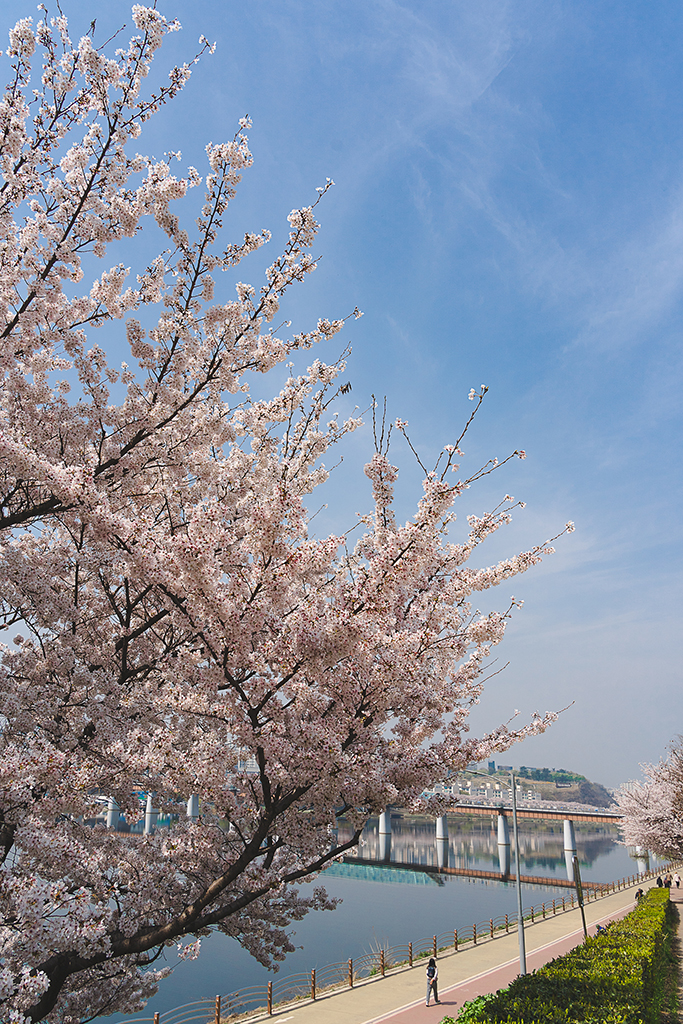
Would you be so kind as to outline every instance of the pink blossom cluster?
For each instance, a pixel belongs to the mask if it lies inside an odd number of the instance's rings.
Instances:
[[[360,517],[361,536],[313,537],[306,500],[326,478],[329,451],[361,423],[355,412],[342,419],[333,411],[345,362],[313,359],[270,399],[251,396],[249,378],[335,337],[348,318],[321,318],[308,330],[288,336],[272,326],[283,293],[315,268],[316,206],[333,182],[320,188],[315,203],[290,212],[288,239],[258,287],[237,280],[224,295],[216,279],[271,239],[266,230],[226,242],[223,217],[251,160],[244,117],[233,140],[208,145],[206,173],[172,174],[173,154],[160,161],[133,152],[146,121],[181,90],[195,61],[172,70],[166,84],[145,92],[151,60],[168,32],[177,30],[153,7],[134,6],[135,36],[113,54],[89,34],[73,45],[64,16],[22,19],[9,35],[10,84],[0,105],[0,338],[0,669],[2,680],[0,747],[0,1015],[4,1021],[61,1021],[140,1009],[168,968],[152,966],[165,949],[192,958],[212,927],[231,935],[264,964],[277,963],[292,946],[286,928],[310,910],[334,908],[322,888],[305,895],[298,885],[354,845],[368,817],[393,803],[417,807],[423,791],[451,771],[549,725],[552,713],[478,739],[467,737],[468,712],[481,696],[487,656],[502,638],[511,609],[478,611],[470,599],[533,566],[549,548],[543,544],[485,568],[468,564],[477,547],[521,505],[509,496],[489,513],[473,517],[460,543],[447,540],[455,502],[472,483],[508,462],[494,460],[451,484],[445,470],[459,471],[462,434],[427,472],[413,519],[398,525],[392,502],[398,470],[388,459],[388,434],[367,465],[375,511]],[[146,222],[160,226],[169,245],[145,266],[118,264],[95,272],[94,263],[114,241],[120,254]],[[92,336],[100,325],[120,319],[131,354],[116,368]],[[137,835],[104,826],[101,812],[130,824],[143,820],[148,796],[151,820],[165,812],[175,823]],[[173,206],[192,189],[203,190],[196,221],[184,227]],[[351,824],[351,841],[337,838],[339,817]]]

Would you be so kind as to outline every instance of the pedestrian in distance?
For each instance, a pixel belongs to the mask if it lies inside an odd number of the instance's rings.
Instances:
[[[427,983],[426,998],[426,1005],[429,1006],[430,1002],[430,996],[433,992],[435,1004],[439,1004],[438,991],[438,969],[434,958],[430,958],[426,970]]]
[[[678,873],[679,872],[676,872],[673,877],[673,881],[677,889],[680,888],[680,877]]]
[[[664,887],[671,888],[672,882],[672,877],[670,873],[667,873],[664,880]]]
[[[658,876],[656,882],[656,883],[658,887],[662,887],[663,886],[663,882],[661,876]]]
[[[635,899],[638,903],[643,896],[644,894],[643,888],[639,888],[636,892],[635,895]]]

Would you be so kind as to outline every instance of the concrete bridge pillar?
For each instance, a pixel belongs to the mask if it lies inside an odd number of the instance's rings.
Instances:
[[[510,872],[511,862],[511,850],[508,823],[504,813],[498,813],[498,852],[501,875],[508,876]]]
[[[643,874],[650,870],[649,857],[649,853],[647,849],[640,846],[636,846],[635,849],[637,869],[639,874]]]
[[[565,860],[568,880],[573,881],[574,877],[572,858],[576,855],[577,849],[573,823],[572,819],[564,819],[564,846]]]
[[[109,798],[107,807],[106,822],[106,827],[110,829],[115,829],[119,821],[120,811],[117,803],[113,798]]]
[[[436,818],[436,841],[437,863],[439,868],[449,867],[449,838],[447,817],[443,815]]]
[[[187,802],[187,817],[195,821],[199,816],[199,799],[198,794],[192,794]]]
[[[386,809],[379,815],[379,844],[380,860],[384,862],[390,862],[391,858],[391,817],[390,810]]]
[[[154,832],[157,822],[159,813],[157,809],[154,809],[153,802],[153,797],[150,792],[147,796],[146,805],[144,827],[144,834],[148,835]]]

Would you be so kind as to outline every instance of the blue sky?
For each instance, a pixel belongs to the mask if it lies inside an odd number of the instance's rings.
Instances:
[[[271,228],[274,241],[238,274],[253,283],[286,235],[288,211],[312,201],[327,175],[337,182],[320,208],[319,269],[285,304],[296,330],[360,307],[366,315],[347,329],[353,402],[365,409],[372,393],[387,396],[390,415],[409,420],[411,438],[426,459],[455,438],[471,409],[466,393],[483,382],[491,389],[467,445],[464,469],[522,447],[529,455],[461,499],[459,523],[509,492],[528,503],[509,528],[481,550],[486,563],[546,539],[572,518],[578,528],[543,566],[514,582],[513,594],[525,601],[496,657],[510,666],[492,681],[472,721],[478,731],[512,715],[573,705],[547,734],[514,749],[503,761],[573,768],[611,786],[638,775],[638,762],[657,759],[681,729],[679,646],[681,609],[681,332],[683,305],[683,101],[680,81],[683,13],[680,3],[468,0],[325,0],[159,0],[162,11],[184,24],[160,52],[159,71],[192,55],[200,32],[217,43],[216,54],[203,60],[182,97],[152,123],[139,148],[157,155],[176,148],[204,174],[203,146],[232,136],[239,116],[250,114],[254,158],[228,221],[232,233]],[[370,502],[362,466],[371,452],[371,434],[365,429],[351,438],[316,522],[319,532],[347,527]],[[131,18],[128,3],[63,0],[76,39],[97,18],[96,43]],[[402,470],[398,505],[404,518],[411,514],[421,475],[398,441],[391,454]],[[5,22],[36,13],[34,3],[5,0]],[[484,595],[481,610],[507,605],[509,590]]]

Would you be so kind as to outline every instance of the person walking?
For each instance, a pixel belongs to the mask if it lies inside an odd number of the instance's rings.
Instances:
[[[439,1004],[438,991],[438,969],[434,958],[430,958],[426,970],[427,985],[426,996],[426,1005],[429,1006],[430,1002],[430,996],[433,992],[435,1004]]]
[[[677,889],[680,888],[680,877],[678,873],[679,872],[676,872],[673,877],[673,881]]]

